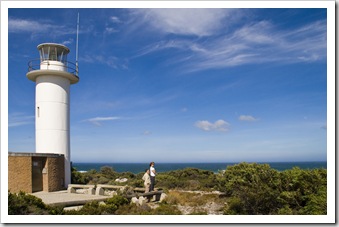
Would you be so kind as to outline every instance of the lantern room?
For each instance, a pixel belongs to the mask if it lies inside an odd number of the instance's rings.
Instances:
[[[78,69],[77,65],[71,62],[67,61],[67,57],[71,49],[61,44],[53,43],[43,43],[37,46],[40,57],[41,58],[32,60],[28,63],[29,67],[27,75],[28,79],[33,80],[31,81],[36,81],[37,77],[44,75],[51,75],[51,74],[69,79],[72,84],[77,83],[79,80],[78,73]]]
[[[53,61],[57,61],[61,62],[65,64],[67,61],[67,54],[71,51],[65,46],[60,44],[50,43],[44,43],[37,46],[40,56],[40,60],[41,62],[50,60]]]

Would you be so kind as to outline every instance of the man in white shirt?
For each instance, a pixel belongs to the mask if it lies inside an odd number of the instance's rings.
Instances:
[[[154,166],[154,162],[151,162],[150,165],[150,176],[151,180],[150,191],[154,191],[155,179],[156,172]]]

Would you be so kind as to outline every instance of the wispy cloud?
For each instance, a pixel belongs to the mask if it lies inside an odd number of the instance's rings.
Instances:
[[[105,55],[99,54],[95,55],[91,55],[85,54],[78,59],[81,61],[87,63],[97,63],[101,64],[106,65],[112,68],[117,69],[119,68],[126,69],[128,68],[128,61],[126,60],[120,59],[114,56]]]
[[[9,18],[8,21],[8,29],[9,33],[31,33],[29,34],[36,33],[41,33],[41,34],[54,36],[58,35],[75,34],[76,31],[75,28],[71,28],[64,25],[57,25],[52,23],[48,21],[43,21],[33,20],[14,18]]]
[[[46,32],[52,29],[59,29],[62,27],[46,23],[42,23],[37,21],[21,19],[13,18],[9,18],[8,23],[8,29],[10,33],[18,33],[25,32],[29,33],[36,32]]]
[[[83,122],[89,122],[97,126],[102,126],[102,122],[107,121],[111,121],[120,120],[123,118],[119,117],[113,116],[111,117],[97,117],[84,120]]]
[[[15,114],[10,114],[9,117],[8,122],[9,120],[8,127],[16,127],[24,125],[33,124],[35,123],[35,116],[27,115],[26,115],[22,113],[13,113]]]
[[[120,31],[112,27],[106,27],[105,30],[104,34],[105,33],[106,34],[110,34],[115,33]]]
[[[326,21],[319,21],[291,30],[282,30],[270,22],[266,21],[260,21],[247,24],[231,32],[225,32],[224,35],[212,36],[207,41],[198,40],[190,42],[183,38],[178,37],[170,40],[157,42],[146,47],[138,52],[137,57],[152,53],[169,49],[174,49],[178,50],[176,57],[168,61],[172,64],[178,64],[185,63],[182,67],[182,71],[187,72],[199,71],[209,69],[224,68],[248,64],[271,63],[269,62],[281,64],[303,62],[308,63],[326,59]]]
[[[204,131],[216,131],[225,132],[229,130],[230,123],[229,125],[229,123],[225,121],[220,119],[213,123],[210,122],[206,120],[198,121],[194,124],[194,126]]]
[[[164,33],[170,33],[184,35],[207,36],[213,34],[223,25],[221,20],[232,15],[231,13],[232,9],[202,9],[196,8],[198,9],[133,9],[134,12],[138,19],[142,21],[155,29],[156,31]]]
[[[153,132],[147,130],[143,132],[142,135],[147,136],[151,135],[152,133]]]
[[[119,17],[115,16],[111,16],[110,19],[111,22],[116,23],[122,23],[122,22]]]
[[[238,119],[241,121],[247,121],[252,122],[260,120],[259,119],[254,117],[250,115],[240,115]]]
[[[184,107],[182,109],[181,107],[181,112],[187,112],[188,110],[188,108]]]

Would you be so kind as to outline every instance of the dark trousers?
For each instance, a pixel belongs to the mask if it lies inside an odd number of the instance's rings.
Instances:
[[[154,191],[155,180],[155,176],[150,176],[151,183],[150,187],[150,191]]]

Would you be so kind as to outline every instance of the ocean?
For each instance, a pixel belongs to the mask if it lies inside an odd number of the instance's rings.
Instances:
[[[75,162],[71,164],[78,171],[88,171],[94,169],[100,171],[101,167],[107,166],[112,167],[114,171],[119,172],[130,172],[136,174],[143,172],[149,167],[149,163],[77,163]],[[184,169],[189,167],[212,171],[216,173],[222,170],[225,170],[227,166],[232,165],[239,164],[237,163],[155,163],[155,167],[158,172],[166,172],[174,170]],[[296,167],[303,169],[327,168],[327,162],[268,162],[264,164],[269,164],[271,168],[282,171]],[[262,164],[264,163],[256,162]]]

